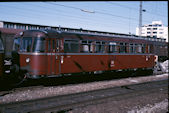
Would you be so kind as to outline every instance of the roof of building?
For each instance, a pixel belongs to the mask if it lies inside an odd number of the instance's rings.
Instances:
[[[11,34],[16,34],[24,30],[22,29],[14,29],[4,28],[0,28],[0,32],[2,33]]]

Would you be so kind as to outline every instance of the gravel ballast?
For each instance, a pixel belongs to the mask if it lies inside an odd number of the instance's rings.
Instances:
[[[112,80],[100,81],[88,83],[74,84],[69,84],[61,86],[52,86],[48,87],[40,86],[29,87],[12,89],[13,90],[9,91],[10,92],[4,95],[0,96],[0,104],[14,102],[20,101],[29,100],[40,98],[55,96],[76,93],[90,91],[104,88],[108,88],[113,87],[127,85],[140,83],[152,81],[166,79],[168,78],[168,74],[166,73],[167,74],[156,75],[140,77],[136,77]]]

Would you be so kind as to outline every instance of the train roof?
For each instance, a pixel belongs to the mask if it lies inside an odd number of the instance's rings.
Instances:
[[[61,36],[65,34],[79,35],[92,36],[103,37],[107,37],[112,38],[112,37],[116,38],[131,39],[138,39],[148,41],[164,42],[165,42],[165,39],[160,38],[146,37],[133,35],[127,34],[121,34],[117,33],[103,32],[96,31],[80,30],[64,30],[62,29],[58,30],[50,29],[46,29],[44,30],[27,30],[23,31],[24,33],[29,34],[31,31],[33,35],[34,34],[38,34],[37,33],[50,36],[55,37],[56,37],[56,33],[57,34]]]
[[[140,38],[140,36],[125,34],[114,33],[104,32],[93,32],[95,31],[90,32],[86,30],[85,32],[83,31],[75,31],[65,30],[67,31],[63,30],[45,30],[45,32],[50,33],[48,34],[57,32],[59,34],[71,34],[80,35],[95,36],[104,37],[108,37],[113,38],[111,37],[117,38],[121,38],[125,39],[123,38],[130,39],[137,39],[151,41],[165,42],[165,40],[161,38],[146,37],[141,36]]]

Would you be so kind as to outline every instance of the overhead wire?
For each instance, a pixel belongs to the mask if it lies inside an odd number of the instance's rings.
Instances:
[[[115,15],[113,14],[100,11],[92,11],[99,14],[107,15],[120,18],[124,19],[128,19],[130,18],[118,15]],[[54,5],[65,7],[74,9],[79,10],[84,10],[84,9],[76,7],[65,5],[53,3],[43,2],[44,3]],[[136,18],[132,18],[130,19],[137,20]]]
[[[72,6],[65,5],[51,2],[41,2],[43,3],[53,5],[55,5],[68,8],[74,9],[80,11],[84,11],[85,13],[85,11],[90,13],[99,14],[112,16],[118,18],[120,18],[126,20],[124,21],[129,20],[129,26],[130,28],[130,25],[133,25],[131,24],[135,25],[134,22],[136,22],[137,24],[138,20],[139,19],[133,18],[130,17],[132,16],[126,17],[120,15],[116,15],[109,13],[108,13],[104,11],[94,10],[96,11],[90,11],[80,8]],[[48,10],[49,12],[46,14],[45,14],[40,11],[37,11],[42,13],[38,14],[40,13],[36,14],[34,13],[37,13],[33,11],[35,10],[30,9],[30,8],[26,10],[30,10],[29,11],[31,10],[37,17],[37,15],[42,16],[49,16],[48,14],[50,13],[51,15],[50,16],[56,17],[53,14],[55,13],[55,14],[66,17],[73,18],[74,22],[76,20],[80,20],[80,21],[77,22],[79,23],[81,21],[81,23],[83,23],[82,21],[87,22],[91,23],[89,24],[95,24],[93,23],[97,24],[97,26],[101,24],[101,23],[96,22],[94,18],[94,20],[91,18],[89,17],[91,16],[85,16],[81,17],[76,15],[77,16],[64,12],[65,13],[67,14],[63,14],[63,12],[62,13],[56,13],[57,12],[56,11],[52,13],[51,13],[49,9],[54,10],[54,9],[50,7],[48,8],[44,11]],[[108,23],[104,22],[105,23],[101,25],[106,26],[104,25],[108,24],[107,27],[109,26],[110,27],[112,26]],[[123,23],[119,22],[118,23],[117,21],[112,23],[121,24]],[[124,8],[126,8],[135,10],[134,8],[126,7]],[[14,7],[16,9],[20,9],[22,8]],[[131,20],[133,20],[135,20],[131,22],[133,23],[130,23]],[[41,7],[45,7],[43,6],[38,6]],[[123,7],[122,5],[119,6]],[[93,21],[91,21],[92,19]]]
[[[15,12],[15,14],[12,15],[18,15],[23,17],[26,18],[27,16],[30,19],[32,16],[29,15],[26,15],[26,16],[25,15],[22,15],[22,13],[19,12]],[[107,25],[107,24],[102,24],[97,22],[91,22],[97,24],[98,25],[106,26],[106,27],[113,27],[109,24]],[[39,14],[40,13],[36,14],[34,16],[40,17],[39,16],[42,16],[44,18],[44,17],[49,18],[49,17],[46,17],[47,15],[44,15],[44,14]],[[10,6],[11,9],[13,7],[13,8],[15,8],[15,9],[19,9],[19,11],[23,11],[23,10],[20,10],[20,9],[23,9],[18,7],[13,6],[12,7]],[[86,19],[80,18],[80,19],[83,19],[82,21],[86,21],[86,22],[89,22],[89,20],[86,20]],[[68,17],[68,15],[61,15],[61,16],[65,16]],[[34,11],[33,13],[37,13],[34,10],[31,10]],[[74,17],[74,19],[77,19],[77,17]],[[50,16],[54,16],[54,15],[50,15]],[[30,11],[30,9],[27,10]],[[6,10],[7,12],[10,12]],[[123,29],[126,27],[122,28]],[[80,22],[81,24],[82,22]],[[117,24],[119,24],[118,22]],[[49,15],[48,15],[49,16]],[[73,17],[73,16],[72,17]],[[79,22],[78,22],[79,23]],[[84,24],[84,23],[83,23]],[[86,23],[85,23],[86,24]]]
[[[119,7],[127,8],[132,10],[139,11],[139,9],[131,7],[126,6],[113,2],[114,3],[110,2],[105,2],[113,5],[121,6]],[[158,16],[167,17],[167,16],[159,14],[155,13],[157,12],[154,13],[147,10],[144,12],[147,13]]]

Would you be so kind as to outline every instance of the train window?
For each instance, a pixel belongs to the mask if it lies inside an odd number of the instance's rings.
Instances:
[[[115,42],[110,42],[109,45],[109,53],[113,53],[117,52],[117,43]]]
[[[51,43],[49,39],[48,42],[48,52],[51,52]]]
[[[139,44],[134,44],[134,53],[137,53],[138,49],[138,46],[137,45]]]
[[[95,50],[96,53],[103,53],[105,50],[105,45],[99,41],[96,41]]]
[[[13,49],[15,51],[19,51],[20,45],[20,36],[19,38],[15,38],[14,40]]]
[[[56,47],[55,40],[52,40],[52,44],[53,48],[52,47],[53,50],[51,51],[55,52]]]
[[[153,53],[154,49],[153,51],[153,45],[151,43],[150,48],[150,53]],[[164,45],[163,48],[164,50]]]
[[[82,45],[81,44],[82,49],[81,47],[81,52],[89,52],[89,48],[90,48],[88,44],[88,41],[86,40],[81,41]]]
[[[127,53],[127,48],[128,44],[126,42],[124,45],[125,53]]]
[[[90,52],[93,52],[94,50],[94,44],[93,43],[95,42],[87,40],[82,40],[81,43],[81,52],[86,52],[84,53],[88,52],[86,53]]]
[[[45,38],[34,38],[33,51],[34,52],[45,52]]]
[[[56,52],[60,51],[59,50],[59,40],[57,40],[56,43]]]
[[[119,50],[120,48],[120,53],[126,53],[127,51],[126,47],[126,43],[120,43],[119,47],[120,46]]]
[[[64,43],[64,51],[65,53],[70,52],[70,44],[68,43]]]
[[[4,50],[2,40],[0,38],[0,51],[3,51]]]
[[[21,51],[27,52],[31,52],[32,41],[32,37],[23,37],[22,42]]]
[[[79,52],[79,43],[70,43],[71,51],[72,52],[77,52],[75,53]]]
[[[89,45],[82,45],[82,51],[85,52],[89,52]]]
[[[147,53],[150,53],[150,45],[146,45],[148,46],[147,49]]]
[[[83,44],[87,44],[87,41],[82,41]]]
[[[142,53],[142,45],[140,44],[138,44],[138,51],[136,52],[141,53]]]
[[[131,44],[130,43],[129,48],[130,53],[134,53],[134,46],[135,45]]]
[[[145,53],[145,46],[146,48],[145,44],[142,44],[142,53]]]
[[[64,52],[69,53],[74,53],[75,51],[75,53],[79,52],[79,45],[78,40],[65,40],[64,45]]]

